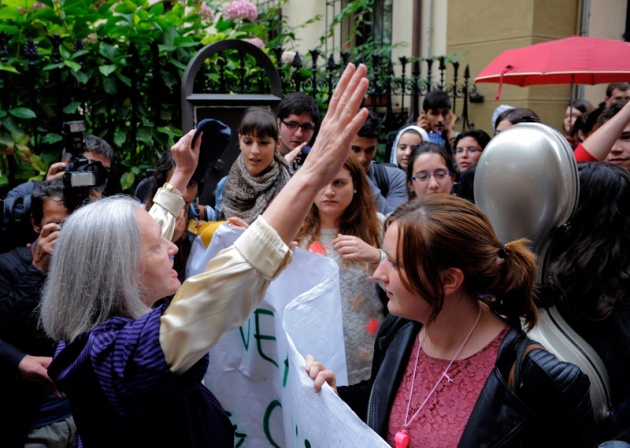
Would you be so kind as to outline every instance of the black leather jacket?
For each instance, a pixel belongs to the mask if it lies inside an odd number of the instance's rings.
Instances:
[[[495,366],[486,382],[476,403],[459,443],[458,447],[557,447],[561,446],[582,447],[596,447],[595,424],[589,393],[590,380],[575,365],[560,361],[552,354],[544,350],[531,350],[523,360],[520,372],[520,379],[514,392],[507,383],[510,370],[517,358],[517,351],[532,343],[519,328],[511,328],[500,346]],[[371,379],[354,385],[338,388],[340,397],[374,430],[385,439],[387,432],[389,415],[416,337],[422,324],[390,315],[383,322],[376,341]]]

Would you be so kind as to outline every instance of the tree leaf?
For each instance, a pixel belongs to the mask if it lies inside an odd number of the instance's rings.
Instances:
[[[79,83],[83,84],[87,84],[88,80],[89,82],[90,77],[87,73],[80,71],[73,71],[72,74],[77,80]]]
[[[103,87],[106,93],[107,93],[111,95],[115,95],[118,91],[116,79],[112,77],[108,77],[104,79],[103,80]]]
[[[64,64],[62,63],[56,63],[54,64],[49,64],[43,67],[43,70],[46,71],[57,69],[64,67]]]
[[[99,50],[100,54],[106,58],[111,60],[115,59],[116,55],[116,47],[107,43],[103,42],[101,42],[99,46]]]
[[[80,106],[80,102],[75,102],[77,101],[73,102],[72,102],[63,108],[63,112],[68,114],[72,114],[76,113],[76,112]]]
[[[117,130],[114,136],[114,144],[119,147],[122,147],[126,141],[126,134],[123,130],[119,129],[120,130]]]
[[[133,185],[135,180],[135,176],[133,172],[131,171],[126,171],[120,178],[120,183],[121,187],[123,190],[127,190],[131,189]]]
[[[99,71],[106,77],[107,77],[112,73],[117,70],[118,66],[116,65],[102,65],[100,66],[99,67]]]
[[[137,137],[136,135],[137,140],[141,141],[147,145],[151,143],[152,139],[151,129],[149,128],[144,127],[139,129],[138,128]]]
[[[0,62],[0,70],[17,74],[19,74],[19,71],[15,69],[12,65],[5,63]]]
[[[72,61],[68,60],[65,60],[64,63],[67,67],[71,68],[73,72],[77,72],[81,70],[81,66],[79,63]]]
[[[18,108],[13,108],[8,111],[9,113],[15,117],[25,119],[31,119],[36,118],[36,116],[35,112],[28,108],[24,107],[16,107]]]
[[[63,140],[63,138],[61,135],[54,133],[47,133],[41,138],[41,142],[45,144],[52,145],[57,143]]]

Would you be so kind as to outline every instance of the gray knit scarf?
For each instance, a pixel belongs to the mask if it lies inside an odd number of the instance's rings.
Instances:
[[[244,165],[241,153],[233,164],[229,172],[224,186],[222,210],[220,218],[225,219],[236,216],[251,224],[265,210],[272,200],[288,181],[293,174],[293,170],[283,157],[280,152],[276,151],[269,169],[259,176],[254,177],[249,174]]]

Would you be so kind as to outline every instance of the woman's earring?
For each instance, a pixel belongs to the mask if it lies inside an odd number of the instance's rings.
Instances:
[[[357,192],[356,188],[354,191],[354,194],[358,193]]]

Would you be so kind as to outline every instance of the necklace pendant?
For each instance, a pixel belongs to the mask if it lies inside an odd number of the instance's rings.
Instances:
[[[398,431],[395,436],[395,440],[396,448],[407,448],[408,446],[409,441],[409,437],[405,430],[401,430],[403,431]]]

